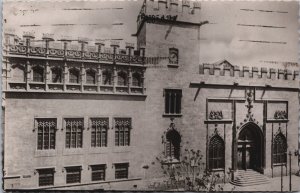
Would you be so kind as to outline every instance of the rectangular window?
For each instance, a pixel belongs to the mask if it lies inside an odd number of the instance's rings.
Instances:
[[[131,118],[116,118],[115,121],[115,146],[129,146],[130,144],[130,136],[131,122]]]
[[[128,177],[128,171],[129,163],[117,163],[119,164],[115,164],[115,179],[127,179]]]
[[[38,169],[39,177],[39,186],[49,186],[54,185],[54,168],[48,168],[46,169]]]
[[[42,150],[55,149],[56,134],[57,124],[56,119],[51,118],[43,119],[38,118],[38,119],[35,120],[37,129],[38,131],[37,144],[37,148],[38,150]]]
[[[165,114],[181,114],[181,106],[182,90],[178,89],[165,89],[164,93],[165,101]]]
[[[104,181],[105,179],[105,173],[106,165],[104,164],[100,165],[93,165],[91,166],[92,172],[92,176],[91,174],[92,181]]]
[[[82,143],[84,120],[81,118],[75,118],[71,119],[67,118],[69,119],[65,119],[66,138],[66,148],[82,148]]]
[[[91,121],[91,146],[94,147],[106,147],[107,145],[107,131],[109,126],[109,122],[108,118],[92,118]]]
[[[66,182],[67,184],[72,183],[80,183],[81,181],[81,166],[77,166],[73,167],[68,167],[64,168],[66,169]]]

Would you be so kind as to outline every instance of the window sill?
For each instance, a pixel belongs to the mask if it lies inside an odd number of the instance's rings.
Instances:
[[[35,157],[49,157],[56,156],[56,151],[55,149],[52,149],[48,150],[36,150],[35,153]]]
[[[166,165],[173,164],[180,164],[181,163],[178,159],[167,157],[169,158],[164,158],[166,159],[162,160],[162,164]]]
[[[66,147],[63,151],[63,155],[65,156],[72,155],[83,155],[85,151],[81,148],[74,148],[66,149]]]
[[[166,117],[181,117],[184,115],[180,114],[167,114],[165,113],[161,116]]]
[[[277,166],[286,166],[288,164],[284,163],[277,163],[272,165],[276,167]]]
[[[218,172],[225,171],[225,169],[223,168],[219,168],[215,169],[212,169],[209,171],[214,172]]]
[[[170,68],[178,68],[180,66],[177,64],[168,64],[167,66]]]

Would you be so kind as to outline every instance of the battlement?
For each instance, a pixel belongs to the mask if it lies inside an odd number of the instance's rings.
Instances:
[[[201,22],[200,19],[200,13],[201,5],[199,1],[181,0],[183,1],[175,0],[144,0],[144,2],[142,6],[137,20],[138,26],[139,26],[144,19],[145,17],[149,20],[167,20],[184,22],[193,23],[199,24]]]
[[[5,53],[10,54],[34,56],[46,57],[65,58],[95,60],[104,59],[102,60],[112,61],[116,60],[116,61],[124,63],[134,63],[141,64],[144,62],[145,48],[141,46],[138,50],[135,47],[134,43],[129,42],[125,42],[117,40],[104,40],[100,39],[92,40],[84,37],[80,37],[77,39],[72,39],[71,37],[65,36],[60,39],[55,40],[53,34],[46,33],[42,35],[42,40],[36,40],[34,32],[24,32],[23,37],[24,38],[20,38],[16,35],[10,31],[4,33],[5,39],[5,44],[4,49]]]
[[[270,69],[262,67],[263,68],[254,67],[242,66],[244,67],[225,65],[221,66],[218,64],[209,64],[205,63],[205,64],[199,66],[199,73],[203,75],[214,76],[222,76],[226,77],[245,78],[258,79],[287,80],[299,80],[299,71],[293,71],[285,69],[280,69],[270,68]]]

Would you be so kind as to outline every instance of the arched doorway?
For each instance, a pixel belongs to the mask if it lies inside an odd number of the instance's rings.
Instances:
[[[260,129],[256,124],[252,123],[249,123],[242,127],[238,137],[237,160],[237,167],[239,170],[243,170],[252,169],[257,171],[261,171],[262,170],[263,162],[263,135]]]

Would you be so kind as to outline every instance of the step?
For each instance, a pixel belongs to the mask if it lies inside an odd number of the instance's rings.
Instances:
[[[238,171],[236,176],[235,178],[231,183],[238,186],[249,186],[254,185],[267,184],[270,182],[268,177],[265,176],[258,172],[253,170],[249,170],[245,171],[243,170],[239,170],[241,171]]]

